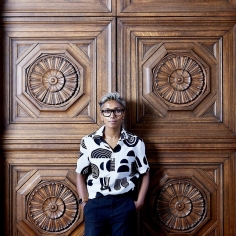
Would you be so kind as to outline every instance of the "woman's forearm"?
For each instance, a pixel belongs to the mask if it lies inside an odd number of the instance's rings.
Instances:
[[[86,182],[86,176],[82,174],[77,173],[76,177],[76,181],[77,191],[79,195],[80,198],[87,198],[88,196]]]
[[[145,197],[148,189],[149,183],[149,171],[145,173],[142,177],[141,187],[140,188],[137,201],[135,202],[137,210],[139,210],[142,206],[144,203]]]

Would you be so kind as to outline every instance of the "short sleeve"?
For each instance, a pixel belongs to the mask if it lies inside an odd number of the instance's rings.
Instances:
[[[79,156],[77,162],[76,172],[82,174],[87,174],[89,171],[90,164],[88,150],[86,144],[86,138],[83,138],[81,141],[80,147],[80,151]]]
[[[142,139],[140,139],[136,147],[137,148],[136,153],[136,159],[135,157],[136,162],[137,170],[140,174],[144,174],[145,173],[150,169],[148,161],[146,155],[145,145]]]

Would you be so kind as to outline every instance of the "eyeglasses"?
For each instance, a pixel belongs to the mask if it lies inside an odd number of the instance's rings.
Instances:
[[[113,110],[101,110],[102,113],[104,117],[110,117],[112,112],[115,116],[121,116],[124,111],[124,109],[115,109]]]

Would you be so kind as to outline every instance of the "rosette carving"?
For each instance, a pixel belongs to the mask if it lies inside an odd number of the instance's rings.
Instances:
[[[45,182],[36,187],[31,193],[28,198],[27,207],[28,205],[28,217],[32,223],[36,225],[40,229],[51,232],[60,232],[69,228],[78,216],[78,204],[77,199],[74,193],[67,186],[60,182]]]
[[[30,68],[28,75],[28,79],[27,83],[30,93],[40,104],[47,105],[59,105],[64,103],[73,97],[78,92],[79,88],[79,74],[77,70],[73,64],[68,60],[64,57],[56,55],[54,56],[45,56],[37,60]]]
[[[174,230],[187,230],[191,229],[197,225],[201,222],[206,212],[205,208],[206,200],[204,196],[199,189],[192,184],[188,182],[180,181],[182,182],[172,181],[166,185],[162,188],[159,195],[156,199],[156,217],[167,227]]]
[[[154,82],[153,87],[156,94],[160,96],[168,102],[174,104],[187,104],[193,101],[203,93],[205,89],[206,84],[205,71],[203,65],[195,59],[187,55],[177,55],[171,54],[166,57],[159,63],[153,68]]]

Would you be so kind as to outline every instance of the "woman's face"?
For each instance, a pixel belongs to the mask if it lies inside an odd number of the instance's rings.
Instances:
[[[114,100],[109,100],[103,104],[100,115],[101,119],[104,123],[107,128],[118,129],[120,129],[124,118],[125,116],[125,112],[119,112],[125,108],[118,102]],[[109,115],[109,111],[111,111],[109,116],[107,117],[103,115]],[[106,112],[101,112],[104,111]]]

